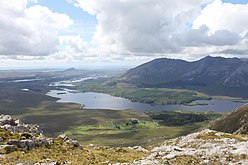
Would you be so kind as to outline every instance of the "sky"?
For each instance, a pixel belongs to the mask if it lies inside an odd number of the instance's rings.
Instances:
[[[66,68],[70,67],[83,68],[118,67],[132,67],[156,58],[169,58],[182,59],[190,61],[197,60],[207,55],[229,57],[233,57],[248,58],[248,0],[189,0],[185,1],[179,0],[71,0],[0,0],[0,69],[37,68]]]

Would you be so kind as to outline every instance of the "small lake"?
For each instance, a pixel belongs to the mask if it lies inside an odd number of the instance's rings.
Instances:
[[[143,112],[147,110],[154,110],[158,111],[169,110],[175,110],[196,111],[203,112],[208,111],[225,112],[229,112],[245,104],[244,103],[231,101],[229,100],[216,99],[208,100],[198,100],[191,103],[194,103],[205,104],[203,105],[188,106],[182,105],[153,105],[144,103],[134,102],[130,101],[130,100],[118,97],[115,97],[108,94],[98,93],[93,92],[79,93],[71,93],[68,91],[53,90],[47,93],[47,95],[54,97],[60,98],[61,99],[57,102],[69,102],[78,103],[86,106],[85,107],[85,108],[90,109],[110,109],[117,110],[132,109],[136,111]]]

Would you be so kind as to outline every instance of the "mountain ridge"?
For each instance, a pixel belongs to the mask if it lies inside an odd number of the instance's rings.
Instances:
[[[117,79],[114,83],[129,86],[139,87],[164,88],[162,87],[183,88],[192,87],[196,88],[201,87],[222,88],[248,88],[248,61],[243,60],[238,58],[231,58],[217,57],[207,56],[199,60],[190,62],[184,60],[163,58],[155,59],[129,70]],[[242,90],[239,91],[243,92]]]

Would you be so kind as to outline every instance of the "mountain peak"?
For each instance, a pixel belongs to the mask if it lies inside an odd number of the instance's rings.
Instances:
[[[241,61],[242,60],[236,57],[231,58],[227,58],[219,56],[213,57],[215,56],[213,56],[208,55],[204,57],[199,60],[199,61],[206,60],[237,60]]]

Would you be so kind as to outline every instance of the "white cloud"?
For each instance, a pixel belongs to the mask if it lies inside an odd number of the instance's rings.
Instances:
[[[77,20],[73,22],[66,14],[55,13],[46,7],[32,3],[32,6],[27,7],[27,1],[37,2],[37,0],[11,0],[7,1],[0,1],[0,51],[1,59],[10,58],[20,60],[52,61],[56,64],[56,60],[72,62],[78,61],[82,61],[90,63],[97,61],[113,63],[115,61],[128,63],[145,61],[153,58],[166,56],[172,58],[194,59],[209,54],[219,54],[225,56],[238,56],[243,57],[248,54],[248,4],[238,4],[224,3],[220,0],[189,0],[185,1],[179,0],[113,0],[66,0],[69,4],[81,8],[92,15],[95,15],[97,20],[96,31],[94,32],[95,28],[85,28],[84,20]],[[83,39],[90,40],[93,32],[94,34],[92,42],[87,42]],[[87,27],[93,27],[94,25],[87,25]],[[59,33],[62,29],[63,33]]]
[[[232,32],[239,33],[244,33],[248,32],[248,19],[245,18],[248,18],[248,3],[246,4],[238,4],[224,3],[220,0],[215,0],[214,2],[208,5],[202,10],[200,15],[197,17],[193,23],[193,28],[198,28],[203,25],[209,26],[208,27],[212,33],[218,30],[224,30],[222,29],[228,30]]]
[[[97,31],[94,36],[94,43],[118,53],[127,51],[128,52],[158,53],[171,52],[177,52],[181,50],[181,47],[176,42],[172,42],[171,35],[186,29],[186,24],[194,19],[200,11],[202,5],[210,0],[195,0],[183,1],[177,0],[171,1],[159,0],[155,1],[147,0],[118,0],[114,1],[108,0],[77,0],[80,7],[91,14],[95,14],[98,21]]]
[[[221,30],[226,30],[234,34],[235,33],[239,35],[240,37],[240,41],[233,45],[228,47],[225,46],[215,50],[215,53],[219,53],[223,54],[239,56],[243,57],[247,55],[248,55],[248,40],[247,36],[248,32],[248,3],[246,4],[238,4],[224,3],[220,0],[215,0],[214,2],[208,5],[202,10],[200,15],[194,20],[193,24],[193,28],[197,29],[198,28],[203,25],[208,27],[209,29],[209,34],[213,34]],[[225,34],[225,36],[230,38],[225,40],[231,40],[230,35]]]
[[[78,35],[75,36],[69,35],[65,36],[60,36],[60,46],[59,51],[52,55],[53,58],[59,60],[82,60],[85,58],[90,56],[92,54],[88,51],[90,50],[89,45],[86,41],[85,41]]]
[[[244,50],[247,45],[247,41],[244,41],[244,37],[248,32],[248,4],[244,5],[238,4],[224,3],[220,0],[194,0],[184,1],[176,0],[172,1],[162,0],[153,1],[149,0],[117,0],[113,1],[109,0],[77,0],[79,6],[85,11],[96,16],[98,22],[97,29],[94,35],[93,42],[101,48],[107,50],[112,53],[121,54],[154,55],[167,53],[174,54],[186,53],[188,57],[192,54],[192,56],[196,56],[195,52],[188,52],[191,50],[196,50],[203,55],[212,53],[225,52],[229,54],[226,50],[230,49],[239,50],[237,52],[245,52],[240,50]]]
[[[27,8],[27,0],[10,0],[6,1],[0,1],[0,35],[1,33],[0,42],[0,55],[37,55],[39,56],[48,55],[57,51],[57,47],[59,43],[58,36],[58,31],[71,25],[73,22],[67,15],[55,13],[51,11],[46,7],[41,6],[37,5]]]
[[[208,34],[209,32],[209,30],[207,26],[206,25],[202,25],[199,29],[194,29],[184,32],[176,34],[173,37],[179,45],[184,46],[206,46],[213,45],[217,46],[234,45],[240,42],[241,38],[237,33],[231,32],[227,30],[218,30],[216,31],[212,34]]]

